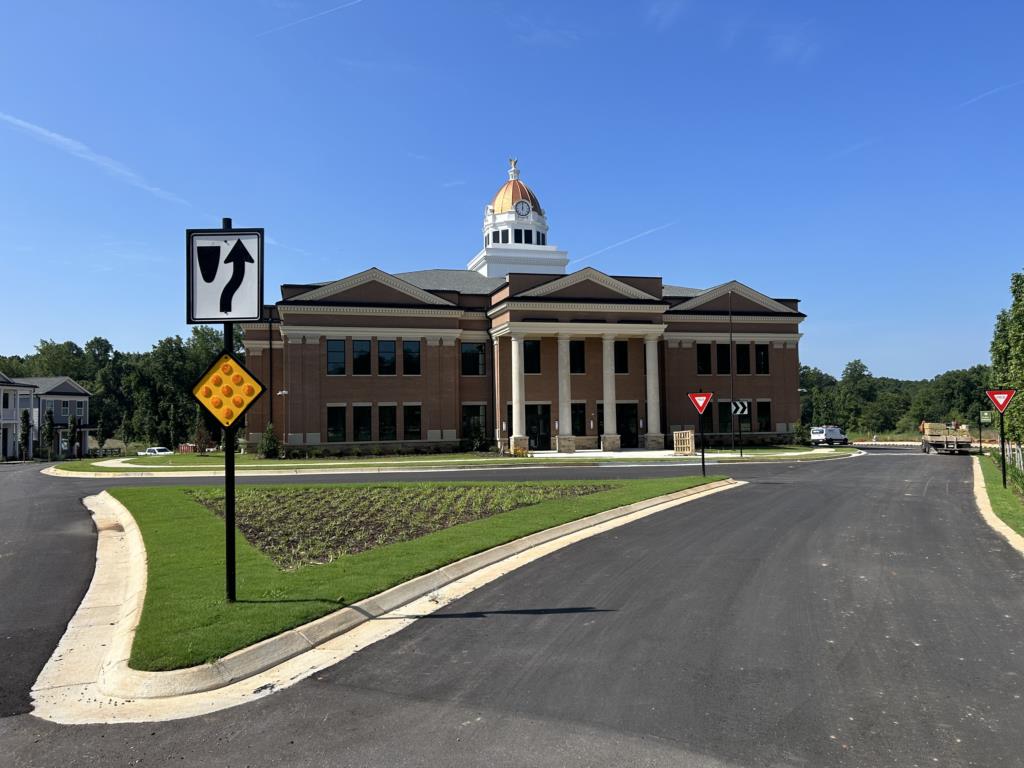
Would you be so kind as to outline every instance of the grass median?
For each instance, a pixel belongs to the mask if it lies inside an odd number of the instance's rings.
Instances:
[[[985,487],[994,513],[1011,528],[1018,533],[1024,535],[1024,503],[1019,495],[1014,491],[1012,482],[1006,489],[1002,485],[1002,477],[999,457],[995,454],[990,454],[979,458],[985,482]]]
[[[168,670],[205,663],[468,556],[538,531],[621,506],[723,478],[688,477],[637,480],[457,483],[414,483],[244,487],[238,488],[236,545],[239,601],[230,605],[224,598],[223,520],[212,509],[219,509],[220,492],[205,488],[116,488],[109,491],[133,513],[142,533],[148,556],[147,593],[130,660],[133,669]]]

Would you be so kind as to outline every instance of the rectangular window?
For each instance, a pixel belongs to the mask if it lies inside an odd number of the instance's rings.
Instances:
[[[403,438],[406,440],[421,440],[421,406],[417,405],[407,405],[403,407]]]
[[[732,433],[732,427],[731,402],[727,401],[720,401],[717,403],[718,415],[718,432],[723,433]]]
[[[573,436],[586,436],[586,403],[571,403],[571,431]]]
[[[533,244],[533,231],[528,229],[524,231],[524,240],[525,244]]]
[[[345,340],[329,340],[326,342],[327,350],[327,375],[345,375]]]
[[[378,350],[378,375],[396,375],[396,342],[393,340],[378,340],[377,344]]]
[[[769,359],[769,344],[755,344],[755,370],[756,374],[770,374]]]
[[[463,439],[467,439],[477,436],[485,436],[485,422],[486,406],[482,405],[462,405],[462,431],[461,435]]]
[[[346,406],[327,406],[327,442],[342,442],[346,441]]]
[[[501,243],[506,244],[509,242],[509,230],[504,228],[501,232]]]
[[[614,343],[614,363],[615,373],[620,374],[627,374],[629,371],[628,356],[628,340],[616,340]]]
[[[2,409],[9,409],[9,392],[4,392],[2,396]]]
[[[697,366],[697,375],[708,375],[712,373],[711,368],[711,344],[696,344]]]
[[[597,431],[599,435],[603,435],[605,433],[604,428],[604,407],[603,403],[599,403],[596,408],[597,414]]]
[[[61,406],[61,415],[67,417],[69,412],[69,401],[63,399]]]
[[[769,432],[773,431],[771,416],[771,405],[770,401],[758,401],[756,405],[757,425],[758,432]]]
[[[735,347],[737,375],[747,375],[751,373],[750,362],[750,344],[740,344]]]
[[[518,228],[514,229],[514,242],[522,244],[523,240],[523,230]]]
[[[76,401],[76,414],[78,417],[82,417],[84,410],[84,401],[78,400],[80,401]]]
[[[372,438],[372,406],[353,406],[353,425],[354,439],[357,441],[370,441]]]
[[[527,374],[541,374],[540,340],[534,339],[528,339],[523,341],[524,372]]]
[[[720,343],[716,343],[717,371],[718,374],[730,374],[731,370],[730,349],[728,344]]]
[[[382,405],[378,407],[378,440],[383,441],[393,441],[397,439],[397,407],[393,405],[386,406]]]
[[[480,376],[485,375],[486,371],[485,364],[485,344],[474,342],[463,342],[461,345],[461,373],[465,376]]]
[[[538,232],[538,245],[546,245],[546,233],[542,232]]]
[[[699,423],[702,427],[705,435],[712,433],[714,429],[713,414],[713,409],[709,406],[699,418]]]
[[[570,360],[570,372],[582,374],[586,372],[585,357],[585,340],[570,340],[569,344]]]
[[[371,375],[371,340],[354,340],[352,349],[353,355],[353,375]]]
[[[413,341],[405,340],[403,343],[403,375],[420,375],[421,371],[420,354],[420,341]]]

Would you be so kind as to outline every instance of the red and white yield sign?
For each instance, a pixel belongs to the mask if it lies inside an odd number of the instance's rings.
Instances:
[[[689,393],[688,396],[699,414],[703,414],[713,398],[713,393]]]
[[[1015,395],[1016,390],[1012,389],[1006,389],[1002,390],[987,390],[987,395],[1000,413],[1003,413]]]

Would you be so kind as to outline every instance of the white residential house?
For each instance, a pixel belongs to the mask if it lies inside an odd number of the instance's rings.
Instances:
[[[0,372],[0,460],[20,458],[19,444],[21,411],[19,404],[23,397],[28,402],[34,389],[34,385],[17,382]],[[29,451],[30,458],[32,448],[30,440]]]
[[[38,444],[41,426],[48,410],[52,410],[55,428],[62,449],[66,438],[67,427],[72,414],[76,417],[80,432],[80,446],[87,446],[89,433],[95,428],[90,421],[89,400],[92,394],[66,375],[55,377],[30,377],[13,379],[14,384],[24,390],[18,396],[18,405],[17,410],[19,417],[22,410],[29,410],[32,424],[32,441]]]

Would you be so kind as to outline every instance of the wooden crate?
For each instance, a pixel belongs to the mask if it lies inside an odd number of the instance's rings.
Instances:
[[[695,454],[694,432],[691,430],[673,431],[674,454],[688,456]]]

